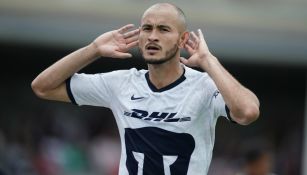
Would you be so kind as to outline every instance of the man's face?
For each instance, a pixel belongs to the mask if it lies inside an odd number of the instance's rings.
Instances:
[[[146,11],[143,16],[141,23],[141,26],[139,38],[139,48],[141,52],[143,57],[148,64],[160,64],[165,62],[173,58],[179,52],[180,32],[180,27],[178,23],[178,16],[175,10],[171,8],[154,8]]]

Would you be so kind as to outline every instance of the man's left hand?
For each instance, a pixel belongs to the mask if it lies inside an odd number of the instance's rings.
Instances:
[[[185,43],[184,47],[188,52],[191,56],[187,59],[183,57],[180,58],[181,62],[186,65],[190,67],[203,67],[202,65],[208,61],[209,58],[210,60],[213,56],[214,57],[210,52],[201,30],[199,28],[197,34],[197,35],[193,32],[190,33],[190,37],[188,41]]]

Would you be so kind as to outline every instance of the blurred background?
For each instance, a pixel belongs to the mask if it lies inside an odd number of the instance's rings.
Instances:
[[[120,146],[117,128],[111,110],[89,106],[79,107],[69,104],[38,99],[31,90],[31,81],[43,70],[59,59],[73,51],[88,44],[102,33],[118,28],[128,23],[139,24],[143,11],[158,1],[124,0],[105,1],[101,0],[0,0],[0,42],[1,58],[0,115],[0,175],[115,175],[117,171],[120,152]],[[248,126],[242,126],[231,123],[224,119],[219,119],[216,128],[216,139],[213,157],[209,175],[233,175],[245,171],[251,163],[263,160],[270,171],[280,175],[307,175],[307,130],[306,95],[307,86],[307,0],[205,0],[190,1],[178,0],[172,2],[181,7],[186,14],[190,30],[202,29],[210,49],[227,69],[244,85],[256,93],[261,101],[261,116],[256,122]],[[134,58],[126,60],[101,59],[86,67],[80,72],[93,73],[132,68],[146,69],[138,51],[132,50]],[[261,159],[262,152],[266,154],[268,159]]]

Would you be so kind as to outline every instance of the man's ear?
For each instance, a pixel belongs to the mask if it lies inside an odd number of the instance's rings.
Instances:
[[[187,31],[186,31],[182,33],[180,37],[179,48],[184,48],[184,46],[187,42],[190,36],[190,33]]]

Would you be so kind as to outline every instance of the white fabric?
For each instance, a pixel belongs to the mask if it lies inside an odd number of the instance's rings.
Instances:
[[[150,162],[156,162],[158,166],[162,163],[153,158],[146,159],[146,155],[139,151],[140,154],[136,153],[139,146],[143,144],[142,139],[144,139],[144,149],[149,147],[151,152],[158,154],[164,154],[159,151],[160,147],[152,143],[162,144],[163,149],[186,149],[184,144],[171,145],[173,142],[168,143],[169,148],[161,142],[153,139],[162,137],[164,131],[181,134],[178,138],[193,138],[195,145],[193,150],[186,170],[188,175],[207,174],[211,159],[215,136],[215,127],[218,116],[226,116],[225,103],[215,84],[208,74],[199,72],[184,66],[185,71],[184,76],[186,79],[177,85],[170,89],[162,92],[154,92],[149,86],[144,75],[149,71],[145,70],[138,71],[134,68],[129,70],[122,70],[91,75],[87,74],[75,74],[71,77],[70,84],[70,89],[75,100],[78,105],[89,105],[106,107],[111,109],[115,117],[118,127],[121,139],[122,148],[119,173],[121,175],[129,175],[127,161],[127,157],[132,155],[145,156],[141,159],[129,162],[133,164],[140,160]],[[129,128],[134,132],[134,129],[140,129],[137,135],[131,134],[141,139],[132,139],[132,144],[126,145],[128,135],[131,136],[127,133]],[[176,164],[176,160],[163,160],[169,157],[177,157],[177,155],[161,155],[162,162],[164,169],[164,173],[170,174],[171,169],[166,169],[163,162],[170,162]],[[153,131],[160,131],[162,128],[162,135],[152,135]],[[134,153],[128,154],[127,149],[132,145]],[[149,136],[141,132],[143,128],[148,129]],[[182,118],[177,121],[166,122],[170,117],[171,119]],[[146,165],[142,162],[137,164],[139,169]],[[148,116],[154,114],[162,117],[152,118]],[[168,140],[176,139],[171,135]],[[193,142],[187,140],[187,144]],[[145,112],[141,114],[138,110]],[[160,169],[155,166],[154,169]],[[178,139],[178,143],[182,143]],[[133,174],[138,175],[134,172]]]

